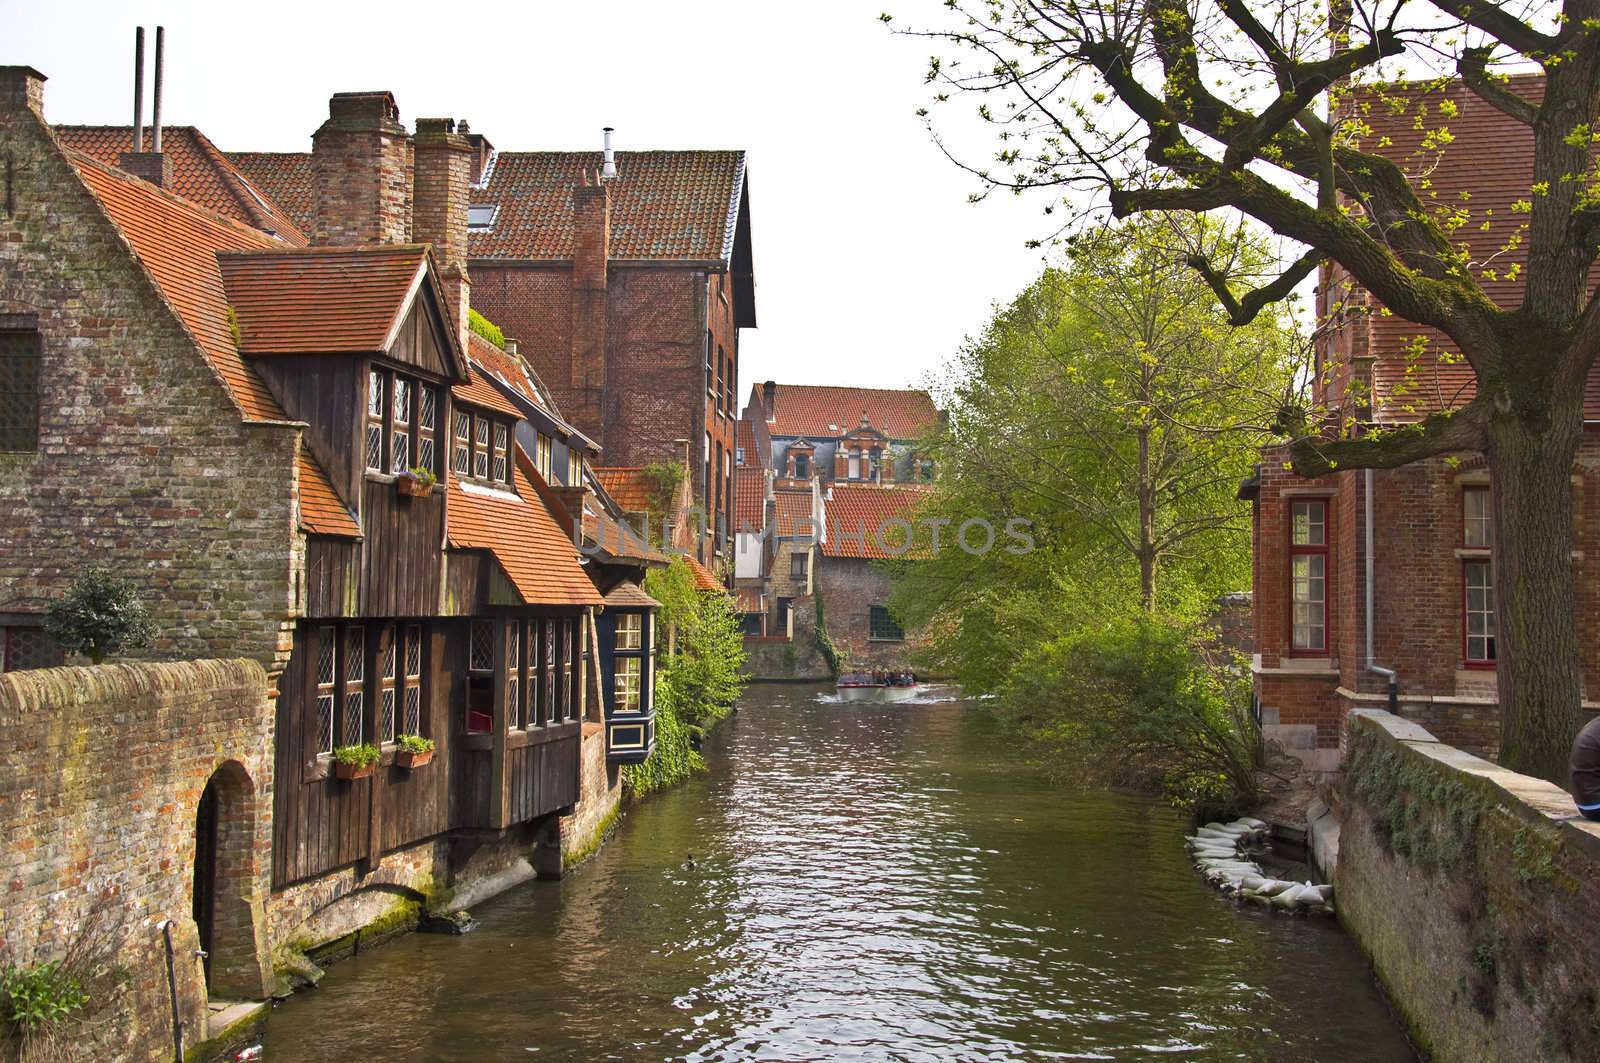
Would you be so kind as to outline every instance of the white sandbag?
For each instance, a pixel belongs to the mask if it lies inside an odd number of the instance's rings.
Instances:
[[[1254,874],[1245,877],[1241,884],[1242,888],[1250,890],[1258,890],[1270,881],[1258,874]]]

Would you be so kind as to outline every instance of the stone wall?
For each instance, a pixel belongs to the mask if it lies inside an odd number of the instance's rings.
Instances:
[[[1581,820],[1565,790],[1509,771],[1435,740],[1426,730],[1385,712],[1360,710],[1351,713],[1345,775],[1340,792],[1343,818],[1335,886],[1340,917],[1366,951],[1415,1038],[1427,1054],[1439,1060],[1592,1060],[1600,1057],[1600,831],[1600,825]]]
[[[299,429],[287,425],[245,424],[218,376],[142,270],[35,111],[0,99],[0,156],[10,160],[9,208],[0,211],[0,328],[38,330],[41,348],[38,451],[0,454],[0,524],[7,536],[0,557],[0,613],[39,613],[84,564],[94,561],[135,580],[159,630],[148,657],[247,656],[268,664],[286,657],[303,541],[295,532],[295,474]]]
[[[903,641],[874,640],[870,636],[870,610],[872,605],[886,605],[890,599],[891,582],[888,574],[868,560],[822,556],[817,557],[815,581],[817,595],[822,598],[827,629],[838,651],[842,666],[863,665],[874,668],[906,668],[919,643],[913,632]]]
[[[590,721],[583,724],[582,759],[580,772],[581,788],[579,800],[571,815],[562,817],[560,821],[561,854],[563,867],[570,867],[591,855],[604,841],[618,812],[622,795],[620,766],[607,765],[604,724]]]
[[[218,811],[217,901],[211,953],[213,995],[261,1000],[266,994],[269,966],[264,912],[269,872],[272,713],[267,676],[255,662],[238,660],[124,664],[0,674],[0,889],[0,963],[26,965],[63,958],[86,973],[92,1000],[68,1032],[70,1041],[109,1060],[171,1060],[174,1040],[162,922],[170,919],[179,1019],[187,1046],[205,1037],[207,990],[197,954],[201,938],[193,914],[197,809],[209,782],[214,782]]]

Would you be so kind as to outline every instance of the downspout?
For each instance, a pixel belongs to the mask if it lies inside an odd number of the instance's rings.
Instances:
[[[1374,643],[1374,614],[1375,572],[1374,549],[1373,470],[1369,468],[1364,471],[1365,595],[1365,663],[1366,671],[1387,679],[1388,701],[1388,712],[1398,715],[1398,701],[1397,678],[1395,670],[1375,664]]]
[[[164,919],[159,925],[165,941],[167,976],[171,1009],[175,1063],[184,1063],[183,1036],[175,974],[174,948],[171,933],[172,919]]]

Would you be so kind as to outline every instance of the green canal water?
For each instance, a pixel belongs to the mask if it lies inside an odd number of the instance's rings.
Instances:
[[[1354,943],[1333,924],[1240,909],[1203,884],[1184,858],[1181,819],[1167,807],[1123,795],[1066,792],[1029,772],[979,707],[950,698],[925,704],[839,705],[821,687],[755,685],[709,747],[710,774],[629,811],[608,847],[561,883],[530,883],[475,910],[482,929],[460,938],[414,934],[334,967],[318,990],[299,995],[275,1011],[266,1028],[267,1060],[1049,1060],[1062,1059],[1413,1060]]]

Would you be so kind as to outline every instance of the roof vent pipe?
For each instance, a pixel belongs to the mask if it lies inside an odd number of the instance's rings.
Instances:
[[[136,27],[135,46],[133,142],[132,149],[135,153],[142,153],[144,149],[143,104],[144,31],[144,27]]]
[[[163,77],[163,61],[164,27],[158,25],[156,33],[154,67],[152,121],[152,151],[158,154],[162,152],[162,127],[161,112]]]
[[[603,164],[600,178],[602,182],[615,179],[618,175],[612,144],[613,127],[603,127]]]

